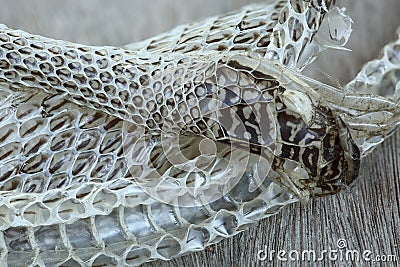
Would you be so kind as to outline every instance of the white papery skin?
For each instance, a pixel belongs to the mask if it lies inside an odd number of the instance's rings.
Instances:
[[[349,91],[355,90],[356,91],[375,94],[389,97],[397,101],[400,99],[400,27],[397,31],[397,37],[398,39],[386,45],[381,52],[380,57],[365,64],[358,75],[347,85],[346,89]]]
[[[398,39],[386,45],[382,50],[378,58],[366,63],[354,79],[345,86],[345,92],[349,94],[359,93],[383,96],[396,103],[400,103],[400,27],[396,34]],[[374,147],[384,141],[386,136],[384,135],[377,135],[370,137],[366,137],[361,147],[365,154],[371,152]],[[390,114],[386,114],[382,112],[380,116],[382,121],[383,117],[391,118]],[[379,127],[380,122],[378,118],[376,122],[376,132],[380,131]],[[392,126],[391,130],[386,130],[389,134],[398,128]],[[396,125],[398,119],[394,118],[392,125]]]
[[[124,48],[84,46],[32,35],[2,26],[0,30],[0,143],[1,185],[0,228],[1,263],[9,266],[97,265],[104,264],[135,265],[156,259],[170,259],[188,252],[199,250],[245,229],[252,223],[274,214],[290,203],[310,197],[334,193],[357,176],[360,147],[374,136],[385,136],[397,126],[399,107],[393,100],[376,97],[361,98],[309,80],[298,73],[323,50],[345,44],[351,29],[351,21],[339,8],[328,14],[332,1],[279,1],[270,5],[253,5],[233,13],[192,25],[182,26],[168,33]],[[211,157],[209,148],[196,150],[204,138],[216,144]],[[323,21],[328,18],[338,22],[339,30],[335,26]],[[375,120],[380,120],[379,130],[371,130]],[[341,38],[326,32],[339,32]],[[162,147],[171,141],[171,147]]]

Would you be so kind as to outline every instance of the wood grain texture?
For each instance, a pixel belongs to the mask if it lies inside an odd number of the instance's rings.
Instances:
[[[350,266],[400,266],[400,130],[393,136],[375,150],[365,161],[363,174],[352,189],[335,196],[312,200],[307,206],[293,205],[285,209],[278,215],[260,222],[233,238],[224,241],[202,252],[190,254],[168,262],[154,262],[143,265],[160,267],[175,266]],[[214,0],[194,1],[176,0],[172,1],[160,0],[124,0],[108,1],[86,0],[55,1],[39,0],[34,1],[18,0],[10,1],[0,0],[0,22],[12,27],[47,36],[86,44],[111,45],[120,45],[142,39],[167,30],[178,24],[189,22],[235,9],[253,1],[247,0]],[[332,61],[332,54],[323,55],[319,63],[309,68],[308,72],[317,76],[322,72],[326,72],[343,83],[353,77],[363,63],[377,56],[380,48],[392,39],[394,30],[400,23],[400,5],[398,0],[382,0],[387,5],[377,6],[377,1],[343,1],[339,1],[349,8],[349,12],[355,20],[354,32],[349,46],[353,49],[352,53],[339,52]],[[396,263],[382,263],[326,261],[312,263],[305,261],[262,261],[257,260],[257,252],[265,247],[267,251],[313,250],[319,251],[337,248],[336,243],[339,239],[346,239],[349,249],[361,251],[368,249],[375,255],[393,254],[398,258]]]

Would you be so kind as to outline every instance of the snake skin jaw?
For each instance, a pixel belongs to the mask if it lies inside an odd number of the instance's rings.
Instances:
[[[361,154],[351,135],[349,130],[336,111],[324,98],[322,94],[303,81],[301,76],[290,71],[282,75],[282,67],[263,60],[259,61],[239,56],[230,59],[227,64],[233,66],[242,72],[251,69],[257,79],[271,79],[277,81],[278,89],[273,93],[275,97],[272,114],[276,114],[273,118],[277,127],[274,155],[275,155],[270,175],[287,189],[303,202],[307,203],[308,197],[313,197],[334,194],[351,184],[358,176],[359,171]],[[342,95],[339,91],[335,91],[336,102]],[[265,88],[261,90],[267,91],[271,88]],[[266,123],[260,119],[259,124]]]
[[[303,77],[299,71],[327,48],[344,44],[351,28],[351,21],[339,10],[328,12],[334,1],[312,0],[308,1],[293,0],[247,7],[237,12],[207,20],[201,23],[179,27],[166,34],[122,48],[85,46],[46,38],[0,26],[0,175],[0,261],[14,266],[39,265],[136,265],[156,259],[168,260],[183,254],[199,250],[246,229],[249,225],[274,214],[290,203],[337,192],[357,177],[360,159],[379,137],[383,139],[399,124],[399,105],[389,98],[362,95],[353,90],[345,92]],[[332,18],[333,24],[323,23],[326,18]]]

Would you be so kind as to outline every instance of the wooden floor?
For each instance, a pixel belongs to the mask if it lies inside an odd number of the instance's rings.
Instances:
[[[337,242],[341,239],[346,240],[348,249],[360,251],[371,250],[372,256],[381,255],[397,255],[397,263],[381,263],[324,261],[324,266],[400,266],[400,130],[392,137],[379,147],[366,159],[363,173],[352,190],[330,197],[312,200],[307,206],[293,205],[285,209],[276,216],[262,221],[235,237],[224,241],[202,252],[195,253],[167,262],[153,262],[144,265],[161,267],[172,266],[322,266],[321,262],[312,263],[291,261],[287,262],[278,261],[277,257],[272,261],[267,260],[263,261],[257,260],[257,252],[266,248],[266,252],[282,250],[291,251],[314,250],[319,253],[323,250],[337,249]],[[90,44],[99,44],[120,45],[142,39],[166,30],[177,24],[191,21],[232,10],[252,1],[248,0],[214,0],[194,1],[176,0],[172,1],[158,0],[129,0],[107,1],[85,0],[56,1],[38,0],[32,1],[16,0],[12,1],[0,0],[0,22],[12,27],[56,38]],[[346,52],[332,62],[330,55],[324,55],[325,59],[329,63],[327,72],[343,82],[353,77],[363,63],[377,55],[379,49],[392,38],[394,30],[400,23],[400,9],[398,0],[370,1],[351,1],[350,6],[359,13],[351,14],[355,19],[354,36],[349,46],[353,48],[352,54]],[[367,34],[357,36],[359,29],[367,25],[371,31]],[[394,8],[379,9],[378,3],[392,3]],[[388,27],[375,27],[383,22],[387,23]],[[377,12],[366,16],[367,9]]]

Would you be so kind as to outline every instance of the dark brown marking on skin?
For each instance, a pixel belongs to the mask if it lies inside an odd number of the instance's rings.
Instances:
[[[311,176],[316,177],[318,172],[318,167],[319,149],[316,147],[307,147],[309,148],[305,148],[302,155],[302,160],[304,165],[308,170],[310,172]]]
[[[333,161],[331,162],[327,165],[322,168],[320,172],[320,177],[325,177],[324,182],[335,182],[338,180],[341,173],[343,157],[338,157]]]
[[[284,144],[282,146],[282,151],[279,157],[286,158],[293,160],[297,162],[299,162],[300,152],[300,147],[298,146],[296,146]]]
[[[323,139],[323,143],[322,141],[323,147],[323,159],[328,162],[338,158],[340,154],[342,154],[340,142],[340,139],[337,131],[330,133],[328,133]]]
[[[280,132],[282,140],[286,142],[289,142],[295,144],[301,143],[300,142],[308,132],[303,121],[299,117],[295,117],[295,116],[286,112],[278,112],[277,119],[278,119],[278,123],[280,127]],[[293,130],[294,130],[290,124],[289,126],[289,123],[293,124],[297,126],[302,125],[300,132],[297,132],[295,136],[293,136]]]

